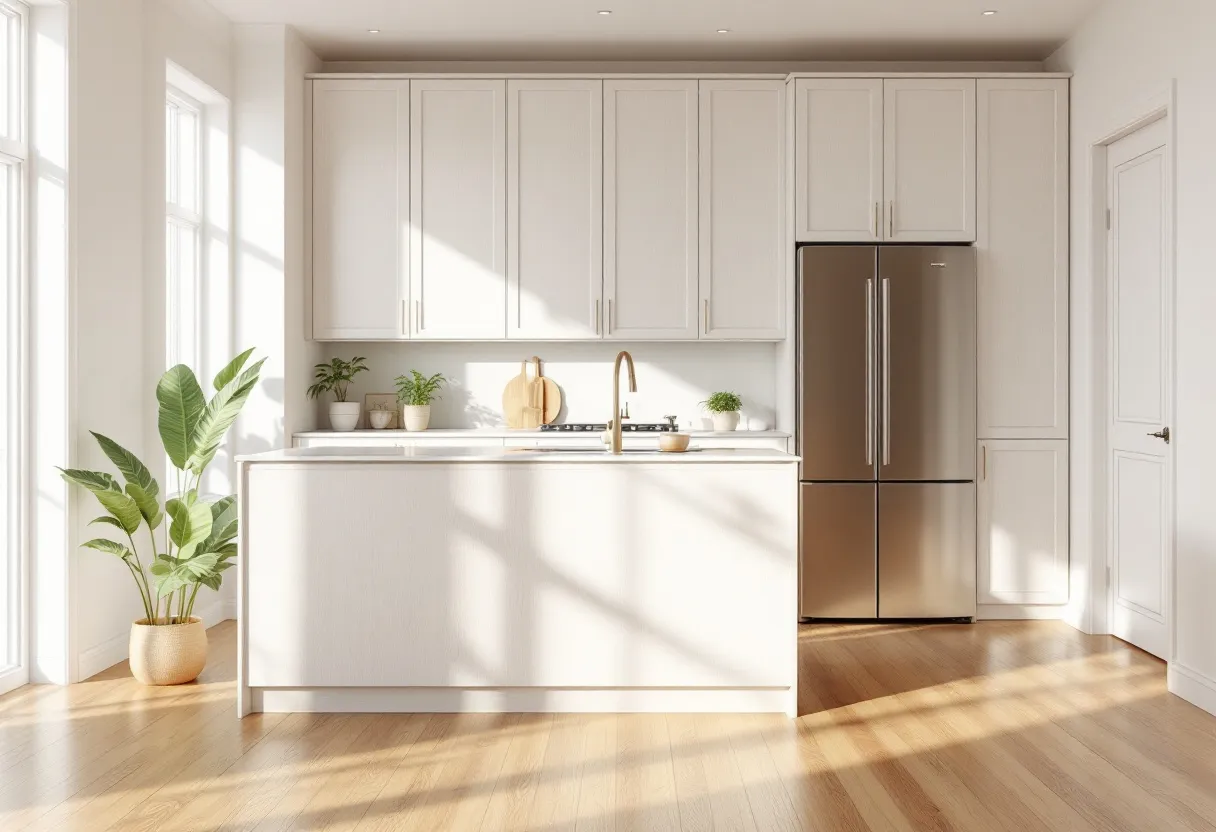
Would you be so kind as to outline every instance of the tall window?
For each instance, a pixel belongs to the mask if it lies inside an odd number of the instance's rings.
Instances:
[[[21,535],[24,496],[20,483],[23,462],[24,402],[23,372],[26,289],[25,267],[26,171],[28,156],[26,105],[27,10],[24,4],[10,0],[0,0],[0,268],[5,282],[0,293],[0,388],[4,397],[0,409],[0,545],[4,546],[0,558],[0,693],[23,681],[22,655],[24,599],[22,591],[23,549]]]
[[[168,366],[183,363],[197,369],[199,365],[201,336],[200,329],[204,246],[205,204],[203,139],[205,109],[201,103],[176,88],[170,87],[166,101],[167,279],[167,312],[166,325]]]

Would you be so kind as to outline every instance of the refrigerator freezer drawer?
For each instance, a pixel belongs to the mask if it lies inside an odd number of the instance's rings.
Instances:
[[[878,486],[878,534],[880,548],[878,613],[880,618],[970,618],[976,615],[976,486],[972,483],[885,483]]]
[[[801,616],[818,618],[875,619],[877,615],[876,506],[877,485],[873,484],[823,484],[801,483],[800,491]]]

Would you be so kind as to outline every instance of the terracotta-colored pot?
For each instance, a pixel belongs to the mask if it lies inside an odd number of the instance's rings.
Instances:
[[[132,623],[129,644],[130,666],[134,677],[143,684],[153,686],[177,685],[193,681],[205,667],[207,655],[207,637],[201,618],[191,617],[187,623],[150,625],[145,617]]]

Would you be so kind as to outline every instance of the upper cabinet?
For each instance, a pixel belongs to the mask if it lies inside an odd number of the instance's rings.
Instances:
[[[603,133],[602,129],[603,85],[600,80],[529,80],[507,82],[507,337],[525,339],[595,339],[602,335],[603,239]]]
[[[415,80],[411,82],[410,133],[410,292],[412,304],[410,329],[412,337],[430,339],[503,339],[506,334],[506,80]]]
[[[1063,439],[1068,437],[1068,258],[1068,85],[1064,79],[992,79],[978,82],[978,191],[979,437],[985,439]]]
[[[604,298],[607,309],[605,332],[608,338],[620,340],[692,340],[698,338],[698,82],[682,80],[604,81]]]
[[[798,79],[795,83],[795,234],[799,242],[937,242],[972,242],[976,240],[976,81],[972,79],[828,79]]]
[[[884,82],[884,107],[885,159],[884,188],[887,204],[887,225],[884,239],[891,242],[973,242],[976,238],[976,81],[972,79],[889,79]]]
[[[699,136],[700,247],[699,274],[702,311],[701,337],[712,339],[777,339],[783,337],[786,276],[792,254],[786,245],[785,83],[781,81],[700,81]]]
[[[409,82],[382,80],[317,80],[312,87],[312,332],[315,339],[394,339],[407,336],[404,318],[408,201]]]
[[[795,121],[796,232],[798,241],[875,243],[882,240],[883,170],[884,166],[883,79],[800,79],[795,82]]]

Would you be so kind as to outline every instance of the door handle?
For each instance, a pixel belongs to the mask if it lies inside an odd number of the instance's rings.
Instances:
[[[883,362],[882,372],[883,394],[882,408],[883,414],[882,440],[883,444],[883,466],[890,465],[891,432],[890,428],[891,394],[891,337],[890,314],[890,278],[882,278],[882,314]]]
[[[1167,426],[1160,431],[1146,434],[1151,437],[1163,440],[1168,445],[1171,441],[1171,432],[1169,427]]]
[[[866,412],[865,449],[867,466],[873,466],[874,444],[873,440],[874,420],[874,352],[873,311],[873,279],[867,278],[866,283],[866,327],[865,331],[866,343]]]

